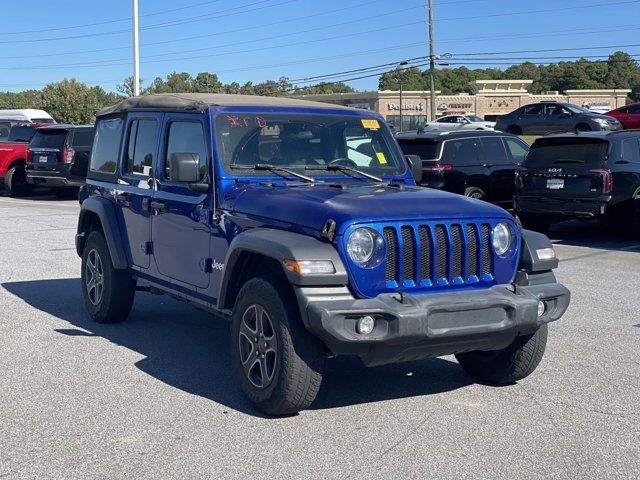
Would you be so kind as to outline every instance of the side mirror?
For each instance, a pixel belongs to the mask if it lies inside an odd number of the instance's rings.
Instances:
[[[422,182],[422,162],[421,158],[417,155],[406,155],[405,157],[410,168],[414,179],[419,186]]]
[[[170,179],[172,182],[193,183],[200,181],[199,162],[199,155],[195,153],[172,153],[169,158],[170,175]]]

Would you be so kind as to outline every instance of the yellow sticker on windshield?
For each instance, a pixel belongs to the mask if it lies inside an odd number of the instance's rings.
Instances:
[[[377,152],[376,155],[380,164],[387,164],[387,161],[385,156],[384,153],[380,152]]]
[[[361,119],[361,122],[364,128],[371,129],[378,129],[380,128],[379,123],[376,119]]]

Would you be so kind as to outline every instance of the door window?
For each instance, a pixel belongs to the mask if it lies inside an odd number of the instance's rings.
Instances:
[[[640,114],[640,104],[635,104],[637,105],[630,105],[628,108],[626,113],[631,114]]]
[[[484,159],[490,162],[501,164],[509,163],[506,151],[502,142],[502,139],[498,137],[489,137],[485,138],[480,139],[483,149]]]
[[[123,119],[119,117],[97,121],[95,137],[90,163],[90,170],[95,172],[108,173],[115,173],[120,146],[123,127]]]
[[[640,146],[637,139],[633,138],[623,140],[622,145],[622,159],[634,163],[640,163],[640,153],[639,148]]]
[[[560,105],[554,104],[548,104],[546,105],[545,106],[545,115],[548,116],[556,117],[556,118],[560,117],[565,114],[571,114],[568,110],[564,108]]]
[[[522,111],[522,115],[539,115],[541,114],[543,109],[543,105],[541,104],[533,104],[531,105],[525,106]]]
[[[521,163],[527,155],[529,149],[527,145],[523,142],[516,140],[512,138],[504,138],[505,143],[513,161],[516,163]]]
[[[199,155],[199,165],[200,177],[199,181],[203,181],[207,174],[208,153],[202,124],[200,122],[188,121],[172,121],[169,126],[167,149],[164,166],[165,176],[167,180],[171,181],[171,175],[169,159],[173,153],[194,153]]]
[[[441,163],[446,164],[451,164],[457,166],[464,166],[477,165],[479,162],[479,151],[477,139],[469,139],[451,140],[444,142],[443,153],[441,159]]]
[[[90,147],[93,141],[94,133],[93,129],[86,129],[84,130],[76,130],[73,135],[72,143],[71,145],[78,148],[85,147]]]
[[[151,171],[153,163],[153,156],[155,151],[157,139],[157,124],[156,120],[148,119],[132,120],[130,127],[129,137],[127,151],[127,156],[126,173],[136,175],[151,176]]]

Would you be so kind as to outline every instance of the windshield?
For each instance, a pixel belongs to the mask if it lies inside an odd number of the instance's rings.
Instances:
[[[54,119],[52,118],[33,118],[32,117],[31,122],[36,123],[55,123]]]
[[[565,108],[569,109],[571,112],[576,113],[594,113],[589,110],[583,107],[573,104],[562,104]]]
[[[57,148],[62,149],[66,140],[67,132],[66,130],[52,129],[41,129],[36,131],[30,142],[30,147],[41,148]]]
[[[549,138],[547,139],[540,139],[535,141],[525,159],[524,165],[528,168],[542,168],[555,165],[570,164],[585,164],[591,167],[600,166],[606,159],[608,150],[609,142],[601,139],[559,138]]]
[[[224,169],[236,176],[239,172],[231,167],[264,164],[300,171],[310,176],[346,175],[342,172],[330,172],[323,170],[305,170],[306,167],[323,167],[329,165],[340,165],[355,168],[376,176],[394,176],[404,174],[406,167],[403,159],[396,152],[393,139],[383,123],[376,119],[341,116],[296,114],[219,114],[215,120],[219,152]],[[244,171],[243,174],[270,175],[275,173],[262,171]]]
[[[12,127],[8,137],[8,142],[29,142],[33,136],[37,128],[33,126],[15,126]]]
[[[429,139],[413,138],[396,138],[404,154],[409,155],[418,155],[422,160],[437,159],[440,151],[441,142]]]
[[[478,116],[476,115],[468,115],[467,118],[472,122],[484,122],[484,120]]]

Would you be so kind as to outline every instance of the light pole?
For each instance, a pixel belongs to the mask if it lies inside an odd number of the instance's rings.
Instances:
[[[434,121],[436,116],[435,95],[435,65],[434,44],[433,37],[434,39],[433,12],[432,0],[428,0],[429,27],[429,52],[430,64],[429,68],[430,88],[430,121]]]
[[[138,14],[138,0],[132,0],[133,14],[133,92],[134,96],[139,96],[140,92],[139,69],[139,37]]]
[[[400,127],[399,131],[402,132],[403,130],[403,88],[402,75],[402,71],[401,67],[408,64],[408,61],[403,61],[398,64],[396,68],[396,72],[399,84],[399,98],[400,120]]]

